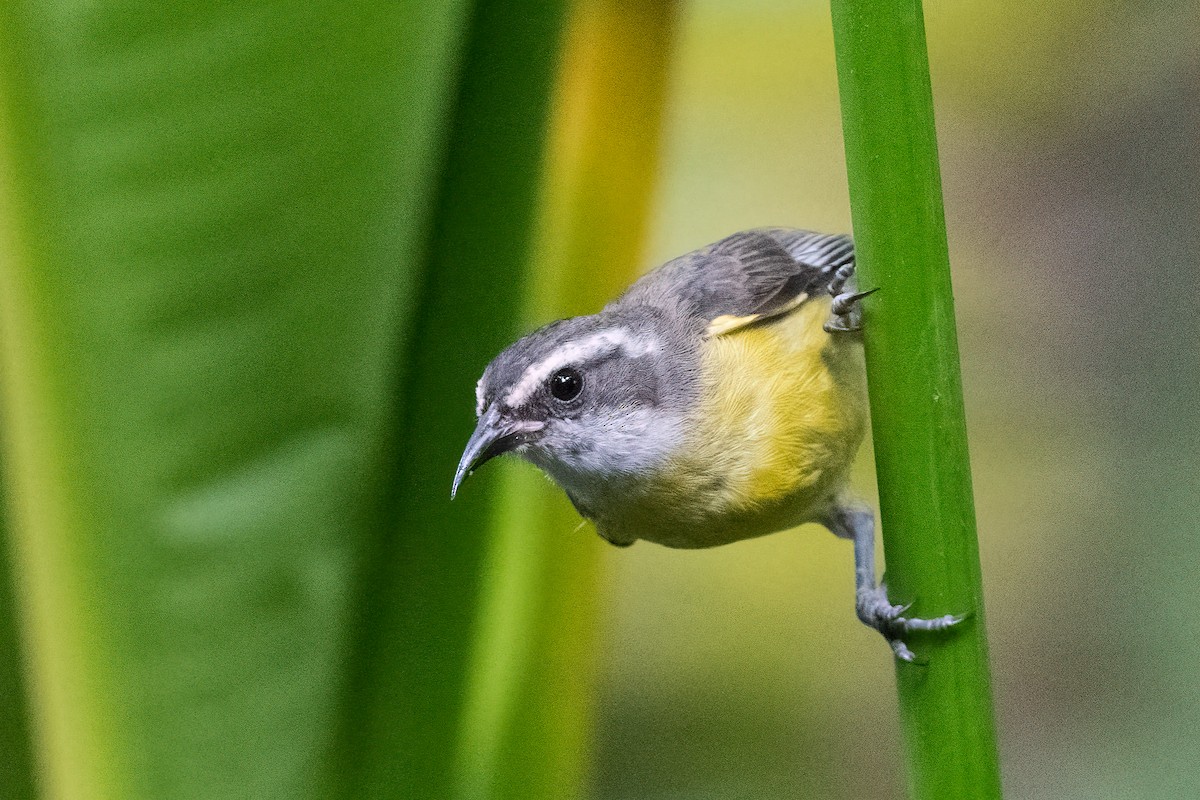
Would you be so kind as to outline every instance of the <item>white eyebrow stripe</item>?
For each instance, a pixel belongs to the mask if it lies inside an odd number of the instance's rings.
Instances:
[[[540,361],[528,367],[522,377],[513,387],[505,398],[506,405],[513,407],[523,404],[549,376],[558,369],[573,364],[580,364],[620,349],[629,357],[634,358],[657,352],[661,345],[656,338],[634,337],[627,328],[612,328],[595,333],[582,339],[561,345]]]
[[[477,382],[475,391],[477,402],[476,411],[477,417],[482,416],[484,409],[484,382],[482,376],[478,382]]]

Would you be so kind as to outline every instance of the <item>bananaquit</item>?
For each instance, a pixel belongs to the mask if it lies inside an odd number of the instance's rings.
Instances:
[[[539,467],[563,488],[581,515],[610,543],[624,547],[640,539],[675,548],[712,547],[815,522],[854,542],[857,617],[886,638],[898,659],[915,660],[903,639],[910,630],[945,630],[961,618],[908,619],[874,577],[874,511],[847,493],[847,474],[864,435],[868,415],[858,301],[869,292],[854,291],[854,250],[850,237],[772,227],[742,232],[669,262],[644,277],[598,313],[554,322],[520,339],[490,362],[477,386],[477,426],[467,444],[453,481],[452,497],[465,477],[494,456],[511,452]]]

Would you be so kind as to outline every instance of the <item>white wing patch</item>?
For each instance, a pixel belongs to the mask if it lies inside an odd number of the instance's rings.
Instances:
[[[524,403],[551,374],[562,367],[583,363],[618,350],[623,351],[628,357],[635,358],[651,354],[661,349],[661,343],[655,338],[634,336],[627,328],[610,328],[575,341],[568,342],[558,347],[539,362],[530,365],[505,398],[506,406],[515,407]]]

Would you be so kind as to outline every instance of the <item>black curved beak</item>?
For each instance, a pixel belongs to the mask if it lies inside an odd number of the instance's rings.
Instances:
[[[520,446],[534,440],[543,427],[545,423],[520,420],[505,420],[494,406],[481,417],[462,454],[452,485],[451,498],[455,497],[459,487],[464,480],[483,464],[495,457],[511,451]]]

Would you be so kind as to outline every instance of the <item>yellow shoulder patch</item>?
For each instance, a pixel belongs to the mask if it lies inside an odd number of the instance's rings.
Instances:
[[[739,317],[732,315],[721,315],[710,322],[705,332],[705,338],[713,338],[725,335],[758,321],[762,315],[755,314],[750,316]]]
[[[705,332],[705,338],[713,338],[723,336],[749,326],[763,319],[768,319],[784,315],[796,309],[808,299],[808,293],[802,293],[785,304],[765,315],[761,314],[753,314],[745,316],[722,315],[711,320]]]

